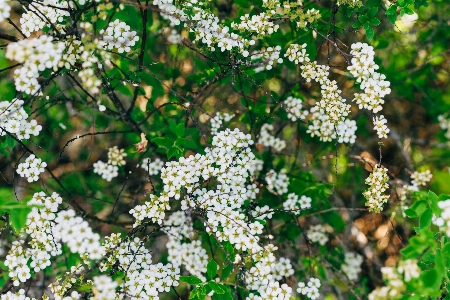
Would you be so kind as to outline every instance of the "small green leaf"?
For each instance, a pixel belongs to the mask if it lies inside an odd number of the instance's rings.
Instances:
[[[441,282],[442,278],[439,277],[437,271],[434,269],[430,269],[432,270],[427,270],[422,272],[420,277],[422,280],[425,286],[432,289],[438,289],[441,284]]]
[[[431,209],[432,208],[429,208],[423,213],[419,220],[420,228],[422,229],[426,228],[431,225],[431,224],[433,213]]]
[[[181,123],[177,125],[176,129],[176,133],[178,137],[183,137],[185,132],[185,127],[183,123]]]
[[[366,24],[368,23],[364,24],[364,30],[365,28],[367,38],[372,39],[374,38],[374,31],[370,24]]]
[[[231,293],[227,290],[227,292],[223,294],[213,294],[212,299],[215,300],[233,300],[233,297]]]
[[[374,8],[370,8],[367,12],[367,15],[371,18],[372,18],[376,15],[378,11],[378,7],[372,7]]]
[[[397,7],[396,5],[392,5],[387,9],[386,14],[387,15],[395,15],[396,17],[397,13]]]
[[[358,28],[362,25],[360,21],[359,22],[358,20],[354,22],[352,26],[352,28]]]
[[[365,5],[368,7],[379,6],[381,5],[381,0],[368,0]]]
[[[420,217],[427,209],[427,202],[424,200],[420,200],[418,201],[417,201],[409,208],[405,210],[405,213],[408,217],[413,218]]]
[[[180,276],[180,281],[183,282],[193,285],[197,285],[203,282],[197,277],[195,276]]]
[[[230,265],[225,266],[222,271],[222,280],[226,279],[230,275],[234,268],[232,264],[228,264]]]
[[[435,268],[439,277],[440,277],[444,276],[446,267],[445,266],[445,260],[442,253],[440,249],[438,249],[436,250],[435,263]]]
[[[227,289],[224,285],[217,283],[213,281],[209,281],[211,282],[208,282],[208,286],[216,293],[218,294],[222,294],[226,293]]]
[[[442,254],[446,256],[449,256],[450,254],[450,242],[447,242],[442,249]]]
[[[375,17],[371,19],[370,22],[373,26],[377,26],[381,24],[381,21],[377,18]]]
[[[208,280],[213,280],[217,272],[218,266],[216,262],[212,259],[211,259],[207,265],[207,276]]]
[[[177,126],[174,120],[172,119],[170,119],[169,122],[169,129],[172,133],[176,134]]]
[[[394,25],[395,25],[397,19],[397,15],[387,15],[387,17],[390,23]]]
[[[196,299],[200,300],[204,300],[206,296],[206,291],[204,286],[199,286],[191,291],[189,299],[193,300]]]
[[[27,207],[23,207],[25,208],[14,209],[9,211],[9,219],[12,227],[18,232],[25,226],[28,214],[31,210],[31,208]]]
[[[159,146],[161,146],[167,148],[171,147],[173,145],[173,141],[171,139],[162,137],[158,137],[151,140]]]
[[[6,145],[12,150],[14,147],[16,143],[15,139],[13,139],[13,138],[9,136],[9,137],[6,138]]]
[[[367,23],[369,20],[370,19],[366,16],[364,15],[360,15],[362,16],[359,16],[358,20],[363,24]]]

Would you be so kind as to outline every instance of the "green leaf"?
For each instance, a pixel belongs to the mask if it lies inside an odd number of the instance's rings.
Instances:
[[[179,147],[175,146],[171,146],[167,151],[167,158],[169,159],[173,157],[179,158],[181,156],[182,152],[182,151]]]
[[[358,21],[362,23],[360,24],[364,24],[368,22],[369,20],[370,19],[366,16],[364,15],[360,15],[362,16],[359,16],[358,20],[360,20]]]
[[[442,254],[446,256],[449,256],[450,254],[450,242],[447,242],[442,249]]]
[[[215,282],[214,281],[210,281],[209,283],[208,281],[208,285],[215,293],[219,294],[223,294],[227,292],[227,288],[223,285]]]
[[[197,285],[203,282],[202,281],[202,280],[195,276],[180,276],[180,281],[183,282],[193,285]]]
[[[420,228],[422,229],[426,228],[431,225],[432,217],[433,217],[433,213],[431,209],[432,208],[429,208],[423,213],[419,220]]]
[[[394,5],[392,5],[387,9],[386,14],[387,16],[392,15],[393,15],[397,16],[397,6],[393,4]]]
[[[5,139],[7,140],[5,141],[7,146],[12,150],[14,147],[16,143],[16,140],[9,136]]]
[[[432,270],[427,270],[422,272],[420,277],[423,282],[424,286],[431,289],[438,289],[441,284],[441,282],[442,278],[439,277],[437,271],[434,269],[430,269]]]
[[[230,258],[233,262],[235,258],[234,249],[233,245],[228,241],[223,241],[222,244],[223,245],[226,252],[230,257]]]
[[[169,122],[169,129],[172,133],[176,134],[177,126],[174,120],[172,119],[170,119]]]
[[[189,299],[193,299],[204,300],[206,296],[206,291],[204,286],[199,286],[191,291]]]
[[[28,214],[31,210],[31,208],[27,207],[23,207],[25,208],[14,209],[9,211],[9,219],[12,227],[18,232],[25,226]]]
[[[172,140],[168,138],[158,137],[151,140],[158,145],[166,148],[170,148],[173,144],[173,140]]]
[[[176,135],[179,137],[183,137],[185,132],[185,127],[183,123],[181,123],[177,125],[176,130]]]
[[[222,277],[221,275],[222,280],[226,279],[230,275],[234,268],[232,264],[228,264],[230,265],[225,266],[222,271]]]
[[[374,8],[370,8],[367,12],[368,17],[372,18],[376,16],[374,15],[376,15],[378,11],[378,7],[372,7]]]
[[[215,300],[233,300],[233,296],[232,295],[228,290],[227,288],[227,292],[223,294],[213,294],[212,299]]]
[[[373,26],[377,26],[381,24],[381,21],[377,18],[375,17],[371,19],[370,22]]]
[[[212,259],[208,262],[207,267],[207,276],[208,280],[213,280],[217,272],[218,266],[216,262]]]
[[[436,250],[435,263],[435,268],[439,277],[443,277],[445,273],[445,261],[440,249],[438,249]]]
[[[386,15],[388,19],[391,24],[395,25],[395,23],[397,19],[397,15],[396,14],[394,15]]]
[[[365,5],[368,7],[379,6],[381,5],[381,0],[368,0]]]
[[[426,211],[428,206],[426,201],[424,200],[421,200],[417,201],[409,208],[405,210],[405,213],[408,217],[413,218],[419,217]]]
[[[368,39],[373,39],[374,37],[374,31],[370,24],[366,24],[368,23],[364,24],[364,28],[366,32],[366,35]]]
[[[363,24],[358,20],[353,23],[352,28],[358,28]]]

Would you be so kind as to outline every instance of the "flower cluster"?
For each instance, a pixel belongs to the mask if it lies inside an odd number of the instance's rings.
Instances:
[[[288,118],[294,122],[298,120],[298,119],[303,120],[305,120],[308,114],[308,110],[302,110],[302,102],[304,102],[300,99],[289,96],[283,103],[283,105],[288,115]]]
[[[264,69],[268,70],[272,69],[275,63],[281,63],[284,61],[283,60],[280,56],[281,47],[279,46],[275,46],[277,47],[269,47],[265,50],[264,48],[258,51],[251,54],[251,59],[258,67],[254,68],[255,72],[259,72],[264,70]]]
[[[432,223],[441,228],[442,232],[443,230],[450,238],[450,199],[446,200],[444,200],[437,203],[442,212],[440,216],[433,216]]]
[[[103,40],[107,49],[112,50],[117,49],[118,53],[129,52],[131,51],[131,47],[133,47],[139,39],[139,36],[136,35],[136,31],[130,31],[130,26],[124,22],[120,22],[117,18],[114,22],[109,23],[107,28],[104,30],[100,30],[100,34],[103,35]]]
[[[344,263],[341,267],[342,271],[345,273],[349,280],[354,281],[358,279],[358,276],[361,271],[361,265],[363,261],[363,257],[359,254],[350,252],[346,252],[345,255],[345,259]]]
[[[289,259],[281,257],[278,261],[276,261],[272,271],[273,278],[278,281],[283,279],[283,277],[288,277],[294,274],[294,270]]]
[[[150,174],[148,175],[156,175],[160,173],[163,166],[164,166],[164,162],[161,159],[157,158],[152,161],[150,158],[146,158],[142,161],[141,168],[145,170]]]
[[[387,169],[382,166],[375,165],[373,171],[365,181],[365,183],[370,187],[363,194],[366,199],[366,206],[368,207],[369,211],[373,211],[378,213],[383,210],[383,204],[389,200],[389,195],[385,195],[384,193],[389,186],[388,184],[389,178],[387,174]]]
[[[308,54],[307,55],[306,50],[307,44],[305,43],[301,45],[297,44],[291,44],[287,50],[284,56],[288,58],[288,60],[295,63],[296,64],[309,62],[310,60]]]
[[[281,169],[278,173],[273,170],[271,170],[267,173],[265,179],[267,184],[267,188],[270,192],[271,191],[280,195],[284,194],[288,192],[289,180],[286,169]]]
[[[22,67],[18,68],[14,71],[15,83],[16,90],[31,95],[33,95],[38,92],[41,86],[38,81],[39,73],[47,69],[56,70],[65,47],[65,44],[61,42],[53,42],[53,37],[44,35],[43,35],[38,38],[28,39],[9,44],[6,49],[6,58],[22,63]]]
[[[30,135],[38,136],[40,131],[42,130],[42,126],[37,124],[37,121],[33,119],[29,121],[27,121],[29,115],[26,112],[23,108],[24,101],[19,99],[14,98],[12,102],[4,101],[0,101],[0,136],[4,136],[8,133],[16,135],[17,139],[22,140],[26,140],[30,138]]]
[[[312,199],[311,198],[304,195],[303,195],[299,198],[298,194],[293,193],[289,193],[288,196],[287,200],[283,203],[283,209],[291,211],[296,214],[300,214],[301,210],[311,208],[311,203]]]
[[[55,224],[52,228],[53,235],[56,240],[60,240],[68,246],[71,252],[82,254],[87,253],[90,259],[96,260],[101,258],[101,251],[100,238],[99,234],[93,232],[88,223],[81,217],[76,215],[74,210],[70,209],[59,212],[57,217],[55,219]]]
[[[387,286],[378,287],[370,293],[368,299],[371,300],[375,300],[394,299],[401,295],[405,289],[405,285],[400,275],[397,271],[395,267],[382,267],[381,270],[384,280],[387,281]],[[406,278],[406,273],[405,276]]]
[[[32,298],[28,297],[25,295],[25,291],[24,289],[20,289],[18,292],[14,293],[13,293],[10,291],[2,295],[0,299],[3,300],[31,300],[35,298]],[[1,22],[1,18],[0,20]],[[3,0],[0,0],[1,1]],[[1,2],[0,4],[1,5]],[[1,6],[0,7],[1,9]]]
[[[31,271],[27,264],[29,257],[26,251],[21,245],[25,242],[22,240],[20,241],[13,241],[12,246],[7,255],[4,263],[6,267],[10,270],[9,276],[13,281],[13,286],[18,286],[22,282],[26,282],[31,276]]]
[[[184,266],[189,273],[203,280],[207,280],[204,275],[208,261],[208,256],[206,250],[201,245],[200,240],[192,240],[193,236],[193,230],[191,218],[180,211],[172,214],[165,223],[169,228],[165,230],[169,238],[167,245],[169,262],[178,267]],[[192,241],[186,241],[190,239]]]
[[[383,115],[378,116],[374,116],[373,120],[374,126],[374,130],[376,130],[379,138],[387,138],[387,135],[390,131],[386,125],[387,121]]]
[[[246,15],[240,17],[241,23],[232,23],[231,26],[234,29],[243,32],[257,33],[256,34],[258,38],[262,38],[267,35],[270,35],[278,30],[279,26],[278,24],[274,24],[270,19],[270,16],[265,13],[261,13],[258,15],[254,15],[250,17],[249,14],[244,14]]]
[[[93,172],[100,175],[104,180],[110,181],[114,178],[118,176],[118,166],[116,166],[110,165],[99,160],[95,163],[93,165],[94,168]]]
[[[319,298],[320,295],[319,290],[321,283],[319,279],[311,277],[307,284],[304,283],[306,282],[299,282],[298,285],[297,291],[299,294],[306,295],[308,298],[313,300]]]
[[[124,157],[128,154],[124,153],[124,149],[120,149],[116,146],[109,149],[108,154],[108,162],[106,163],[100,160],[93,164],[94,169],[93,172],[100,175],[104,180],[110,181],[114,178],[118,176],[119,166],[124,166],[126,163]]]
[[[351,7],[359,7],[363,5],[362,1],[360,0],[338,0],[336,4],[336,5],[340,6],[346,4],[347,4]]]
[[[262,144],[267,147],[271,147],[276,151],[280,152],[279,151],[283,150],[286,146],[286,142],[285,141],[271,135],[270,133],[274,128],[275,127],[271,124],[266,123],[261,127],[260,136],[258,142],[260,144]]]
[[[27,204],[31,206],[38,205],[41,207],[33,207],[27,217],[26,226],[21,230],[30,236],[30,241],[28,242],[29,248],[26,248],[25,241],[17,241],[13,243],[13,246],[8,253],[5,264],[10,270],[10,276],[14,281],[14,285],[19,285],[19,282],[24,282],[31,277],[31,271],[26,262],[31,259],[31,267],[36,273],[44,269],[50,265],[50,258],[62,253],[60,244],[56,242],[52,235],[51,227],[54,221],[56,212],[59,205],[62,201],[58,194],[54,193],[50,197],[46,197],[45,192],[34,193],[33,198]]]
[[[347,119],[341,121],[336,125],[331,121],[329,116],[321,109],[315,106],[310,109],[311,122],[308,126],[307,132],[313,137],[318,136],[320,140],[325,142],[329,142],[337,138],[339,143],[349,143],[353,144],[356,140],[356,129],[357,131],[356,121]]]
[[[307,237],[313,242],[317,242],[321,245],[325,245],[328,241],[329,239],[327,234],[327,230],[325,226],[320,224],[318,224],[310,227],[307,232]]]
[[[411,176],[412,180],[412,184],[416,186],[420,186],[420,185],[424,186],[429,182],[430,182],[433,176],[430,171],[431,170],[427,170],[423,172],[421,172],[415,171]]]
[[[320,19],[321,15],[319,10],[312,8],[313,9],[309,9],[305,12],[300,10],[297,14],[297,26],[303,29],[307,28],[308,25],[311,24]]]
[[[115,296],[121,298],[120,294],[125,293],[134,300],[141,299],[158,299],[158,294],[162,292],[169,292],[172,286],[178,286],[180,269],[170,264],[163,265],[162,263],[152,264],[152,256],[141,240],[136,237],[131,240],[121,242],[120,237],[115,235],[110,238],[105,245],[103,256],[112,251],[113,255],[109,256],[107,264],[101,265],[100,270],[106,270],[107,266],[118,265],[119,270],[124,272],[127,279],[120,285],[120,289]]]
[[[268,299],[278,299],[282,300],[286,299],[290,299],[293,289],[286,284],[281,284],[276,280],[280,280],[284,277],[292,275],[290,260],[282,258],[277,262],[273,252],[278,248],[270,244],[263,248],[259,253],[252,255],[252,259],[256,262],[250,270],[245,273],[245,277],[248,289],[253,290],[260,294],[259,296],[252,292],[247,299],[255,299],[259,300]]]
[[[22,31],[26,37],[30,37],[31,33],[39,31],[46,26],[56,29],[59,33],[65,33],[64,27],[60,24],[64,19],[65,17],[70,16],[69,9],[69,2],[65,1],[53,0],[47,0],[43,3],[37,1],[30,4],[26,10],[22,15],[20,19],[21,27]]]
[[[116,295],[116,288],[119,284],[117,282],[113,281],[111,277],[105,275],[101,275],[93,278],[93,282],[94,284],[93,289],[94,297],[90,298],[93,300],[107,300],[114,299]]]
[[[171,44],[181,44],[182,38],[182,36],[178,33],[176,29],[165,28],[163,29],[167,29],[162,31],[166,33],[166,35],[167,41]]]
[[[51,263],[51,258],[62,253],[62,247],[61,242],[67,244],[71,252],[78,253],[82,255],[86,253],[88,258],[97,259],[101,258],[101,246],[99,242],[100,236],[92,231],[87,222],[80,217],[76,217],[74,211],[70,209],[58,213],[59,206],[62,202],[61,198],[56,192],[49,196],[42,192],[33,194],[33,197],[27,204],[32,207],[30,212],[27,217],[26,224],[22,231],[23,235],[28,234],[27,243],[24,240],[14,241],[12,246],[7,255],[5,264],[10,270],[9,276],[13,279],[14,286],[18,286],[20,282],[26,282],[31,276],[31,270],[38,272],[47,268]],[[26,263],[31,260],[30,266]]]
[[[289,300],[291,296],[292,290],[293,289],[286,284],[285,283],[280,286],[280,282],[270,281],[265,290],[261,292],[261,297],[257,298],[260,299],[264,299],[285,300]]]
[[[210,119],[211,125],[211,134],[216,135],[223,124],[224,122],[228,122],[236,115],[220,112],[218,112],[214,117]]]
[[[403,274],[404,275],[404,279],[407,283],[408,282],[413,278],[417,278],[420,276],[421,272],[420,268],[418,267],[417,260],[415,259],[406,259],[408,260],[400,261],[397,270],[399,274]]]
[[[382,106],[384,103],[383,97],[390,94],[390,82],[386,81],[386,76],[375,71],[379,69],[379,67],[374,61],[374,57],[375,53],[372,46],[370,46],[364,43],[356,43],[351,46],[352,49],[350,53],[353,55],[351,62],[352,63],[348,68],[351,74],[355,77],[357,82],[361,83],[360,88],[365,92],[361,94],[356,93],[354,101],[358,104],[360,109],[364,108],[376,113],[382,110]]]
[[[301,66],[301,74],[309,83],[312,79],[321,85],[321,93],[322,99],[316,103],[316,106],[324,112],[328,116],[331,123],[336,124],[345,120],[350,111],[350,105],[346,104],[344,99],[340,96],[341,91],[338,88],[336,81],[329,80],[329,66],[319,65],[315,62],[309,62]]]
[[[9,18],[11,9],[8,3],[10,1],[8,0],[0,0],[0,22],[4,21],[5,19]]]
[[[446,114],[444,115],[439,115],[438,118],[439,124],[442,129],[446,131],[445,133],[445,137],[448,139],[450,139],[450,118],[448,118]]]
[[[170,208],[168,199],[165,197],[158,197],[151,194],[150,197],[150,201],[146,201],[144,205],[138,205],[131,209],[129,213],[133,216],[136,220],[133,226],[134,228],[141,224],[144,219],[148,218],[153,222],[161,224],[164,219],[165,215],[165,210]]]
[[[355,133],[357,129],[356,122],[355,120],[351,120],[347,119],[337,124],[336,128],[338,140],[339,143],[347,143],[354,144],[356,140],[356,135]]]
[[[124,149],[119,149],[117,148],[119,147],[115,146],[111,148],[109,148],[108,155],[108,163],[109,165],[118,166],[124,166],[126,163],[124,159],[124,158],[128,154],[124,153]]]
[[[24,163],[20,163],[17,168],[16,172],[22,177],[26,177],[29,183],[30,182],[38,181],[40,173],[44,172],[47,165],[47,164],[33,154],[31,154],[25,161]]]

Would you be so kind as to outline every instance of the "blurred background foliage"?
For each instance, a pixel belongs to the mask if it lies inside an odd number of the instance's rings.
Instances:
[[[353,27],[360,14],[342,5],[335,15],[333,1],[304,1],[306,5],[320,10],[322,17],[315,28],[318,32],[336,39],[347,53],[352,43],[365,40],[374,46],[380,71],[391,83],[392,93],[387,96],[383,111],[392,132],[381,146],[374,132],[370,114],[352,107],[351,118],[358,121],[357,142],[352,146],[322,142],[306,133],[307,122],[292,123],[278,105],[290,95],[303,99],[308,109],[320,98],[319,87],[301,79],[299,67],[286,60],[272,69],[256,73],[252,68],[238,72],[229,67],[234,56],[227,52],[209,53],[191,43],[192,35],[183,27],[178,28],[184,38],[182,44],[174,45],[167,42],[167,22],[156,12],[148,11],[147,36],[145,43],[144,68],[141,73],[137,64],[141,38],[134,53],[127,58],[116,56],[115,67],[106,71],[109,81],[127,108],[136,88],[139,95],[135,107],[131,109],[131,118],[141,126],[150,142],[159,137],[176,140],[168,122],[187,125],[183,135],[190,143],[177,145],[172,158],[200,152],[211,142],[209,118],[219,111],[237,114],[229,125],[251,133],[254,140],[258,139],[260,127],[267,122],[274,124],[279,137],[287,141],[287,146],[280,154],[256,145],[256,154],[265,161],[265,170],[287,168],[291,180],[290,191],[312,197],[316,213],[302,212],[309,218],[294,219],[287,214],[276,214],[267,228],[279,233],[275,242],[295,261],[304,266],[295,273],[301,277],[312,265],[333,284],[342,290],[338,297],[344,299],[353,298],[351,290],[364,295],[382,282],[378,269],[385,265],[395,265],[399,258],[399,251],[412,233],[412,226],[399,212],[399,201],[393,189],[390,202],[382,214],[369,213],[364,208],[364,181],[372,168],[364,161],[379,161],[381,148],[383,165],[389,169],[394,185],[397,179],[409,182],[409,175],[415,170],[432,170],[433,178],[429,188],[437,194],[450,193],[450,145],[438,123],[438,116],[450,112],[450,39],[449,2],[444,0],[427,1],[411,15],[398,16],[394,25],[387,19],[383,4],[377,14],[380,24],[373,27],[374,39],[368,39],[366,29]],[[1,161],[0,194],[3,199],[29,199],[33,193],[41,190],[58,191],[67,203],[82,207],[96,230],[104,235],[114,232],[126,232],[132,223],[129,208],[145,201],[149,193],[162,186],[158,176],[149,177],[145,170],[137,166],[145,157],[167,159],[168,148],[152,142],[146,152],[136,153],[134,144],[140,141],[140,136],[113,114],[99,113],[93,102],[98,100],[109,109],[114,109],[104,90],[95,100],[81,91],[70,76],[61,76],[46,87],[44,95],[27,101],[27,110],[43,127],[43,132],[31,141],[24,141],[48,165],[60,183],[44,173],[39,184],[29,184],[13,172],[24,154],[24,148],[13,140],[4,137],[0,138]],[[346,72],[347,62],[326,39],[312,31],[294,30],[291,23],[280,21],[281,30],[261,42],[263,47],[281,45],[285,51],[289,43],[307,43],[310,57],[331,66],[331,77],[337,81],[344,97],[350,101],[355,91],[354,81]],[[361,281],[353,287],[328,274],[337,268],[345,250],[351,250],[365,255]],[[107,160],[107,149],[116,145],[125,149],[127,164],[116,179],[108,183],[93,172],[93,163],[100,159]],[[262,1],[212,0],[211,7],[224,22],[249,12],[257,14]],[[309,247],[302,238],[302,226],[323,222],[334,229],[329,245],[318,247],[314,256],[308,255]],[[122,10],[112,10],[111,15],[127,23],[142,35],[142,22],[138,6],[128,1]],[[0,100],[11,100],[18,96],[14,90],[13,69],[0,72]],[[281,199],[264,190],[260,204],[281,207]],[[155,257],[165,259],[163,237],[150,243]],[[5,58],[5,45],[0,40],[0,70],[15,64]],[[0,28],[5,34],[18,35],[13,27],[4,21]],[[22,10],[13,2],[12,22],[17,24]],[[74,264],[79,259],[71,253],[68,264]],[[106,22],[99,20],[97,26],[102,29]],[[108,132],[100,135],[88,135],[96,132]],[[206,234],[203,238],[206,246],[209,240]],[[112,1],[117,9],[119,1]],[[193,103],[188,107],[184,106],[185,102]]]

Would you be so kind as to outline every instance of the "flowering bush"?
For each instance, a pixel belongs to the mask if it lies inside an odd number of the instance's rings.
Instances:
[[[0,173],[0,299],[248,299],[450,299],[450,220],[449,127],[449,69],[447,1],[399,0],[284,1],[280,0],[145,0],[129,1],[88,0],[0,0]]]

